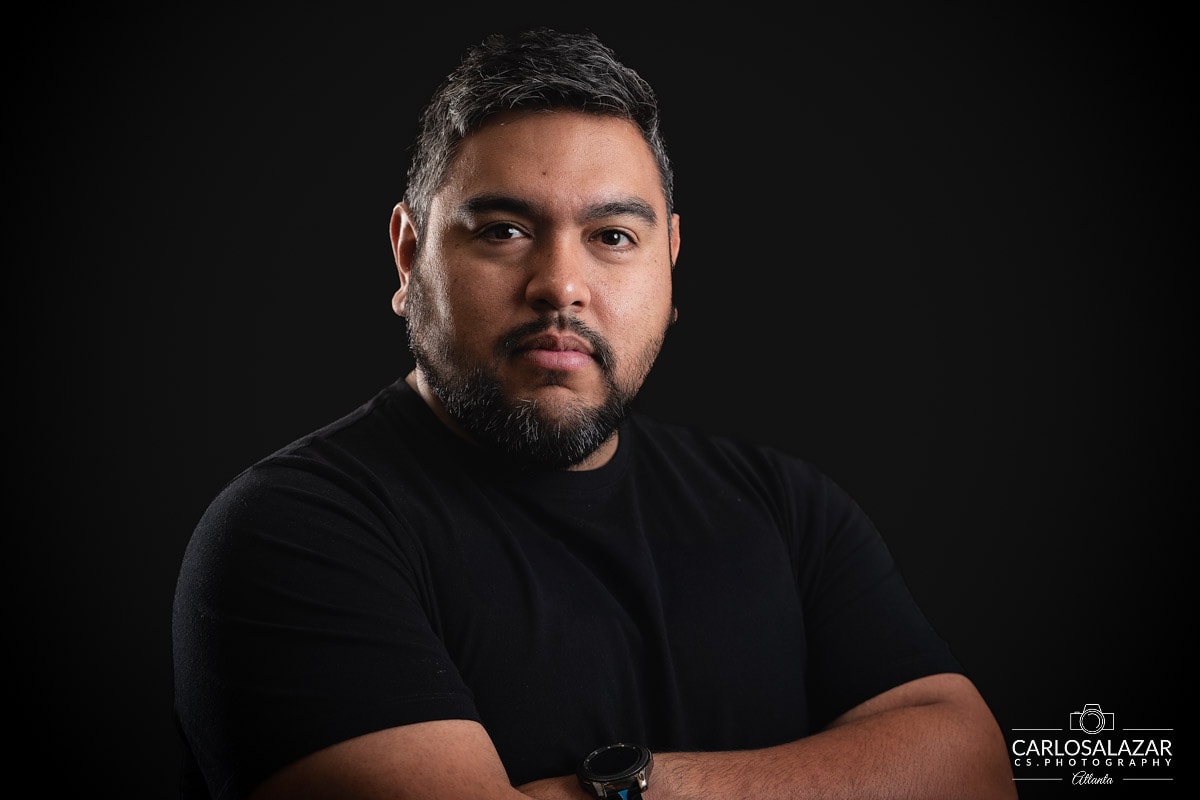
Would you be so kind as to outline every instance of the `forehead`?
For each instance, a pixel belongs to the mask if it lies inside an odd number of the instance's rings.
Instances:
[[[457,205],[463,198],[484,194],[516,195],[534,202],[552,204],[595,201],[607,197],[636,197],[652,207],[660,217],[665,216],[665,202],[657,163],[638,126],[622,118],[571,111],[524,111],[500,114],[461,141],[442,188],[435,197],[434,208],[446,202]]]

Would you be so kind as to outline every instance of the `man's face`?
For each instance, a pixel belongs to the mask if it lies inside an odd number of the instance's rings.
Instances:
[[[398,247],[402,284],[395,306],[408,317],[409,336],[418,369],[443,407],[471,437],[521,462],[559,468],[578,464],[609,439],[656,359],[672,317],[671,272],[679,245],[677,220],[670,226],[655,160],[636,127],[624,120],[575,112],[524,112],[503,115],[462,141],[443,188],[433,198],[426,231],[410,233],[417,240],[408,276]]]

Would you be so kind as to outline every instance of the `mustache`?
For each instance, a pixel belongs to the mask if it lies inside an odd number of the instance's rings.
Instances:
[[[604,373],[609,373],[613,363],[613,350],[603,336],[590,328],[576,317],[557,314],[551,317],[540,318],[520,325],[512,329],[502,336],[494,351],[498,359],[502,360],[512,356],[520,349],[521,343],[533,336],[550,332],[569,333],[587,342],[592,349],[592,355]]]

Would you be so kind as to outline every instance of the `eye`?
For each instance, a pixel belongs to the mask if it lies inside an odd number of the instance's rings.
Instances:
[[[505,241],[527,237],[527,234],[523,230],[509,223],[497,223],[488,226],[481,231],[479,236],[484,239],[496,241]]]
[[[618,248],[631,247],[634,243],[632,237],[627,233],[618,229],[606,229],[596,234],[594,238],[602,244],[609,247]]]

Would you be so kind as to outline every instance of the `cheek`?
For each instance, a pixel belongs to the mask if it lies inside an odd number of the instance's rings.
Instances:
[[[638,282],[633,286],[623,287],[619,292],[612,295],[614,313],[624,320],[623,324],[639,328],[656,328],[665,317],[671,305],[672,287],[670,276],[668,272],[665,276],[657,276]]]
[[[505,324],[512,325],[514,320],[505,316],[508,301],[504,295],[506,289],[497,284],[480,279],[473,279],[460,275],[448,277],[442,288],[444,292],[442,305],[445,325],[453,331],[454,338],[468,349],[490,351],[494,347],[496,337],[504,332]]]
[[[426,272],[426,283],[431,304],[437,309],[436,313],[444,323],[460,327],[475,314],[474,308],[478,303],[476,295],[479,291],[479,281],[471,281],[460,271],[447,268],[447,260],[443,258],[431,258],[428,263],[429,268]]]
[[[664,280],[642,282],[633,290],[626,289],[618,294],[609,295],[607,303],[609,315],[609,336],[613,343],[628,355],[641,351],[649,342],[661,336],[669,320],[671,305],[671,283],[669,277]]]
[[[505,288],[480,276],[472,277],[462,275],[449,277],[446,286],[446,306],[452,309],[460,325],[469,327],[473,323],[496,315],[500,307],[508,302]]]

